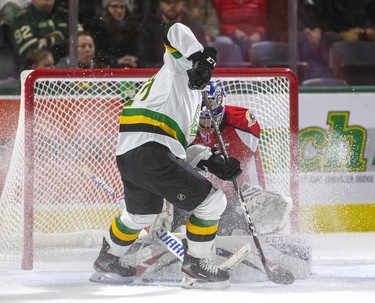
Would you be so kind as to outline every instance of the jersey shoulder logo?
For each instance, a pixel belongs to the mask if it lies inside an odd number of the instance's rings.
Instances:
[[[196,136],[196,135],[198,131],[198,125],[200,110],[200,105],[198,105],[195,112],[193,119],[193,122],[191,126],[190,125],[189,135],[192,136]]]
[[[245,114],[246,119],[248,122],[248,127],[249,127],[254,124],[256,123],[256,119],[253,113],[249,110],[247,110]]]

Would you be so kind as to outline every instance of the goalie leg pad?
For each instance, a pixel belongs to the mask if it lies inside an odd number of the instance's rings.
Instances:
[[[156,216],[156,218],[150,226],[150,232],[159,230],[162,228],[164,228],[168,230],[172,230],[172,226],[174,215],[174,208],[173,204],[169,203],[168,201],[164,200],[162,212]]]

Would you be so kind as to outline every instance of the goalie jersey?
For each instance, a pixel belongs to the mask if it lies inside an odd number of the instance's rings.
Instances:
[[[252,157],[254,156],[260,136],[260,127],[258,122],[249,109],[236,106],[230,106],[226,105],[224,116],[221,122],[220,127],[221,134],[229,155],[236,158],[240,161],[243,172],[239,177],[240,183],[249,182],[248,178],[247,165]],[[215,134],[212,136],[202,136],[200,132],[198,132],[197,136],[193,143],[218,148],[220,151],[220,146],[217,138]],[[215,184],[223,188],[227,187],[232,188],[230,182],[223,182],[214,178],[210,179],[211,182],[221,184]]]
[[[120,155],[147,142],[154,141],[167,146],[173,154],[182,159],[186,158],[186,149],[196,136],[201,103],[201,95],[200,91],[187,89],[188,85],[188,77],[186,71],[192,68],[192,62],[186,59],[194,53],[203,50],[203,46],[199,43],[189,28],[180,23],[174,23],[167,28],[164,45],[166,49],[164,56],[164,65],[158,72],[158,77],[153,76],[142,86],[133,99],[126,102],[120,117],[120,130],[116,155]]]

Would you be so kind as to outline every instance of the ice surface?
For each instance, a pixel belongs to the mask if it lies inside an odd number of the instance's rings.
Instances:
[[[307,235],[313,247],[312,275],[307,279],[297,280],[293,285],[287,286],[276,285],[270,282],[261,282],[241,284],[234,284],[228,289],[216,291],[204,290],[188,290],[182,289],[176,284],[172,284],[141,286],[119,286],[90,283],[88,279],[92,273],[92,263],[99,251],[84,251],[80,257],[68,263],[64,257],[59,262],[43,261],[36,261],[32,271],[24,271],[17,269],[19,265],[6,262],[0,263],[0,301],[5,303],[18,302],[32,303],[36,302],[53,303],[73,302],[86,303],[104,302],[109,303],[119,302],[124,303],[135,303],[139,302],[150,303],[165,302],[246,303],[311,303],[315,302],[330,303],[375,303],[375,233],[339,233],[331,234]]]

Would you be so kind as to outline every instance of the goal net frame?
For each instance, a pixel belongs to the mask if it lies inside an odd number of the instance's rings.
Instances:
[[[34,177],[35,169],[34,165],[35,147],[34,133],[35,127],[38,122],[35,110],[36,86],[40,80],[53,81],[66,80],[87,82],[100,80],[100,84],[112,81],[144,81],[157,72],[158,69],[42,69],[31,71],[23,72],[21,99],[25,99],[19,115],[24,115],[24,139],[23,146],[24,150],[23,177],[23,193],[22,197],[23,211],[22,227],[23,231],[22,264],[22,269],[33,269],[34,239]],[[292,228],[294,232],[298,231],[299,185],[299,143],[298,134],[299,130],[298,115],[298,80],[295,74],[289,68],[216,68],[213,74],[213,79],[240,81],[248,79],[255,81],[265,81],[271,78],[279,78],[286,79],[288,95],[282,102],[288,102],[287,107],[289,111],[286,115],[289,120],[289,154],[285,155],[289,158],[289,178],[288,182],[290,189],[289,194],[293,200],[293,208],[291,216]],[[6,189],[5,185],[1,198],[4,199]],[[265,181],[260,177],[259,183],[264,185]],[[262,130],[268,126],[260,123]],[[259,118],[259,113],[255,112],[255,117]],[[7,182],[11,182],[11,178],[7,176]],[[277,112],[272,115],[277,117]],[[267,143],[272,145],[272,141]],[[42,147],[38,146],[38,151]]]

